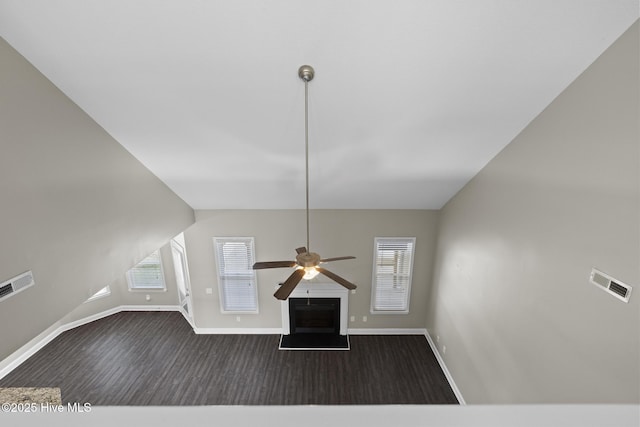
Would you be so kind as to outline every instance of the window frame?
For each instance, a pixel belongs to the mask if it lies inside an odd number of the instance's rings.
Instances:
[[[241,236],[241,237],[219,237],[213,237],[213,246],[216,263],[216,274],[218,285],[219,300],[221,313],[226,314],[259,314],[259,298],[257,276],[256,272],[252,267],[255,260],[255,241],[254,237]],[[249,251],[249,256],[247,260],[248,270],[239,270],[246,273],[232,273],[223,275],[221,268],[223,260],[220,259],[222,251],[218,246],[218,242],[223,244],[226,242],[231,242],[244,243]],[[250,309],[245,310],[227,304],[227,296],[225,284],[225,279],[230,279],[249,280],[253,290],[253,302],[256,304]]]
[[[413,270],[415,257],[416,237],[374,237],[373,263],[370,314],[409,314],[411,292],[413,277]],[[410,259],[408,267],[408,274],[392,273],[393,275],[406,278],[406,292],[403,307],[399,309],[376,309],[377,304],[378,287],[380,286],[379,277],[385,273],[379,273],[378,268],[379,244],[386,242],[391,245],[394,241],[412,245],[409,253]],[[394,268],[398,268],[396,263]]]
[[[167,292],[166,283],[162,259],[162,255],[160,249],[157,249],[150,254],[132,268],[127,271],[126,275],[128,286],[128,290],[131,292]],[[160,275],[159,279],[162,283],[162,287],[154,286],[148,286],[140,285],[136,284],[133,278],[133,271],[146,261],[157,253],[159,270]]]
[[[109,285],[107,285],[96,292],[88,298],[85,302],[86,303],[93,301],[110,296],[111,294],[111,290]]]

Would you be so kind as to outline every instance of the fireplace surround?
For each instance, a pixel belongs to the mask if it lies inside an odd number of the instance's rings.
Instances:
[[[283,334],[280,345],[280,349],[297,349],[301,350],[320,349],[349,349],[347,332],[348,328],[348,290],[340,285],[329,282],[303,282],[296,287],[287,300],[281,302]]]

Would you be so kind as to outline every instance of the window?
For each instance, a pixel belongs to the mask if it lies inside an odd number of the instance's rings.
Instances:
[[[127,272],[127,279],[129,286],[129,290],[165,290],[165,284],[161,260],[159,250],[158,249],[134,267]]]
[[[106,286],[95,293],[89,298],[84,302],[87,302],[91,301],[104,297],[109,296],[111,292],[110,293],[110,288],[108,285]]]
[[[413,254],[416,238],[383,238],[377,237],[374,242],[374,262],[371,313],[408,313],[413,263]]]
[[[222,312],[233,312],[254,313],[258,312],[257,281],[255,272],[252,268],[254,261],[254,237],[214,237],[214,245],[218,270],[218,280]]]

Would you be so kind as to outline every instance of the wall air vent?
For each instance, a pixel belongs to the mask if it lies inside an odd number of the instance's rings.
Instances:
[[[28,271],[4,282],[0,283],[0,301],[1,301],[35,284],[33,277],[32,271]]]
[[[1,287],[0,288],[0,298],[1,298],[12,293],[13,291],[12,285],[10,284],[8,284]]]
[[[590,277],[590,282],[600,288],[606,291],[617,298],[625,302],[628,302],[631,294],[632,287],[606,274],[599,271],[593,268]]]

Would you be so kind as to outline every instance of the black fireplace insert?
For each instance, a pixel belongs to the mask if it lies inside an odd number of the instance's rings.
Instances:
[[[289,298],[290,324],[290,334],[307,333],[328,333],[339,334],[340,328],[340,298]]]
[[[348,349],[349,345],[347,336],[340,335],[340,298],[288,298],[289,312],[290,334],[281,336],[281,349]]]

